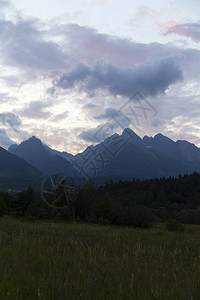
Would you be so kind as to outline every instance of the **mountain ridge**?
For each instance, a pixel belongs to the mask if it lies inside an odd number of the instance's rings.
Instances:
[[[0,148],[0,176],[3,177],[10,177],[29,176],[40,176],[43,174],[39,170],[30,164],[25,161],[24,159],[17,156],[13,154],[8,152],[8,151],[1,147]]]
[[[66,159],[64,158],[60,155],[58,155],[56,149],[55,151],[46,146],[42,143],[40,139],[39,139],[34,136],[33,136],[27,140],[16,146],[11,145],[7,151],[22,158],[45,174],[48,175],[52,173],[61,172],[66,173],[66,174],[75,176],[76,175],[74,170],[71,166],[70,162]]]
[[[163,134],[159,133],[152,137],[145,136],[142,138],[129,128],[125,128],[121,135],[115,133],[100,143],[94,146],[89,146],[82,152],[72,156],[69,152],[64,158],[65,153],[52,149],[44,144],[34,136],[26,141],[17,146],[11,145],[8,151],[23,158],[30,163],[44,172],[43,173],[48,174],[52,171],[63,171],[68,173],[68,175],[82,177],[94,177],[99,176],[125,178],[129,179],[134,177],[141,178],[146,178],[176,176],[179,174],[189,174],[195,171],[200,171],[200,149],[193,144],[183,140],[174,141]]]

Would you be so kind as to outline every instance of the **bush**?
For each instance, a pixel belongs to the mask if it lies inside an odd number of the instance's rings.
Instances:
[[[4,200],[1,196],[0,199],[0,217],[4,215],[6,211],[6,205]]]
[[[150,210],[148,208],[141,206],[137,206],[133,207],[127,207],[124,211],[121,218],[121,224],[124,225],[130,226],[143,228],[147,228],[151,226],[154,220]]]
[[[175,221],[172,221],[166,224],[166,227],[168,231],[184,231],[185,229],[184,225],[174,220]]]

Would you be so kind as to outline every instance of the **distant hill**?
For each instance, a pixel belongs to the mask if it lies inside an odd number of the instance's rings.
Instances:
[[[46,146],[37,138],[33,136],[29,139],[25,141],[24,141],[19,145],[11,145],[8,151],[13,154],[17,155],[25,160],[33,166],[37,168],[43,173],[47,175],[52,173],[61,172],[71,176],[76,176],[76,172],[75,171],[72,167],[69,161],[63,157],[57,154],[58,152],[53,150]]]

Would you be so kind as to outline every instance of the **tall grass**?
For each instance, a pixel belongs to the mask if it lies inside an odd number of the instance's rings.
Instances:
[[[0,299],[4,300],[25,299],[29,300],[33,299],[52,300],[83,299],[92,300],[105,299],[132,299],[139,300],[164,299],[200,300],[200,227],[187,228],[184,233],[169,232],[163,227],[159,226],[155,228],[144,230],[93,225],[40,222],[31,223],[2,217],[0,221]]]

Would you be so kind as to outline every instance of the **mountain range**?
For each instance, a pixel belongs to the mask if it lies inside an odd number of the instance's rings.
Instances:
[[[13,143],[8,150],[0,148],[0,177],[18,177],[22,176],[27,178],[36,177],[44,177],[53,173],[62,173],[77,178],[88,178],[92,177],[105,179],[132,179],[133,177],[143,179],[147,178],[177,176],[180,174],[190,174],[195,171],[200,172],[200,149],[193,144],[183,140],[179,140],[175,142],[169,138],[159,133],[153,137],[146,136],[141,138],[133,131],[129,128],[126,128],[121,135],[114,134],[95,146],[91,145],[82,152],[75,155],[65,152],[60,152],[49,147],[34,136],[18,145]]]
[[[101,143],[96,145],[95,147],[91,146],[86,149],[83,153],[76,155],[74,159],[77,159],[79,162],[84,161],[84,157],[92,156],[92,152],[95,153],[97,162],[94,165],[94,159],[87,167],[85,164],[86,173],[92,177],[96,175],[120,179],[118,178],[130,179],[134,177],[143,179],[147,178],[177,176],[180,174],[189,174],[195,171],[200,171],[200,149],[193,144],[186,141],[179,141],[175,142],[160,133],[154,136],[154,138],[145,136],[142,140],[132,129],[126,128],[121,135],[115,134],[105,140]],[[83,169],[78,168],[82,171],[78,175],[83,175]],[[95,165],[98,170],[95,172]]]

